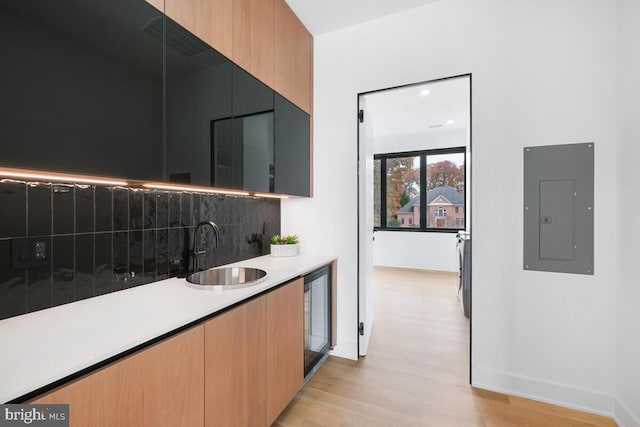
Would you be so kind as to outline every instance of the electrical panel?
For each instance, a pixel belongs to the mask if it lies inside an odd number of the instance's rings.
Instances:
[[[546,146],[524,147],[524,270],[532,270],[594,275],[594,143],[582,143]]]

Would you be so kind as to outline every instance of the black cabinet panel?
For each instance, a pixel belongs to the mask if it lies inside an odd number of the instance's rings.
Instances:
[[[0,81],[7,82],[0,97],[0,140],[11,144],[11,150],[3,150],[0,166],[114,177],[130,180],[171,182],[262,192],[280,192],[308,196],[308,181],[288,181],[292,174],[289,168],[280,168],[282,178],[277,178],[277,164],[292,164],[308,170],[308,150],[298,144],[290,151],[291,141],[304,133],[308,144],[309,116],[286,108],[279,113],[276,98],[282,99],[274,91],[143,0],[97,0],[87,1],[10,0],[0,2],[0,46],[3,57]],[[105,195],[95,194],[95,231],[139,229],[153,227],[140,207],[140,197],[134,193],[126,207],[119,191],[114,191],[114,203],[117,213],[110,224],[97,210]],[[53,218],[53,234],[94,231],[88,220],[74,223],[72,215]],[[6,227],[0,228],[0,236],[20,233],[19,211]],[[64,194],[54,194],[53,204],[67,204]],[[177,225],[190,224],[186,215]],[[75,209],[87,209],[81,200]]]
[[[193,54],[172,48],[168,41],[166,53],[166,135],[167,147],[166,158],[168,178],[171,181],[203,186],[211,185],[210,178],[211,172],[210,155],[210,121],[232,116],[232,77],[233,67],[231,61],[168,18],[167,25],[172,30],[167,32],[168,39],[174,33],[184,38],[183,42],[199,52]]]
[[[241,68],[234,64],[233,69],[233,117],[246,116],[273,110],[274,106],[274,91],[263,83]]]
[[[234,65],[233,70],[233,117],[211,120],[211,185],[218,187],[263,192],[273,191],[274,135],[274,91],[239,67]]]
[[[4,150],[0,165],[26,168],[122,177],[133,179],[156,180],[162,178],[162,45],[163,15],[144,1],[109,0],[73,1],[22,0],[0,2],[0,47],[3,57],[3,65],[0,69],[0,81],[12,83],[4,85],[0,103],[0,140],[11,143],[11,150]]]
[[[310,119],[306,113],[281,96],[276,94],[275,103],[275,193],[305,196],[310,196]]]
[[[242,188],[241,174],[237,172],[242,169],[241,158],[241,152],[237,153],[234,148],[233,131],[233,118],[227,118],[225,119],[215,120],[211,122],[211,185],[216,187],[225,188]]]

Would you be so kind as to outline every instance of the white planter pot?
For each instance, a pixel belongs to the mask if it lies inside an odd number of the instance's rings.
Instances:
[[[288,257],[295,256],[299,255],[299,243],[295,243],[297,244],[293,244],[275,245],[271,244],[271,256],[278,257]]]

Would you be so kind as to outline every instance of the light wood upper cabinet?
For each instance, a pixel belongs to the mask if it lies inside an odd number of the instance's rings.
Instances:
[[[313,72],[313,38],[284,0],[275,0],[276,4],[275,23],[275,90],[309,114],[312,114]]]
[[[155,7],[155,8],[161,12],[164,12],[164,0],[146,0],[146,2],[150,4]]]
[[[260,297],[223,314],[205,323],[205,425],[213,427],[238,426],[264,426],[266,419],[266,353],[267,304],[266,297]]]
[[[271,88],[274,88],[275,58],[275,0],[233,0],[232,60]]]
[[[271,425],[303,386],[304,376],[304,352],[303,321],[304,279],[300,278],[267,294],[268,313],[267,318],[267,388],[268,392],[267,407],[267,425]]]
[[[177,426],[192,427],[202,426],[204,421],[203,364],[204,326],[198,326],[163,341],[98,371],[40,397],[31,403],[70,403],[70,426],[75,427],[93,426],[118,427],[140,426],[157,427],[173,427]]]
[[[146,0],[151,4],[210,45],[303,110],[311,115],[313,107],[313,38],[284,0],[164,0]]]
[[[224,55],[228,57],[232,56],[232,26],[233,0],[165,0],[165,14]],[[152,4],[159,0],[149,0]]]

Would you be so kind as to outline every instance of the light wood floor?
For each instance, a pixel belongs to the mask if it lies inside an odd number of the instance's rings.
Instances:
[[[608,418],[496,393],[473,389],[468,385],[469,353],[469,322],[461,313],[454,291],[457,274],[384,268],[375,268],[375,317],[368,355],[357,362],[334,357],[330,358],[279,417],[274,426],[336,426],[502,427],[525,426],[558,427],[617,426]]]

